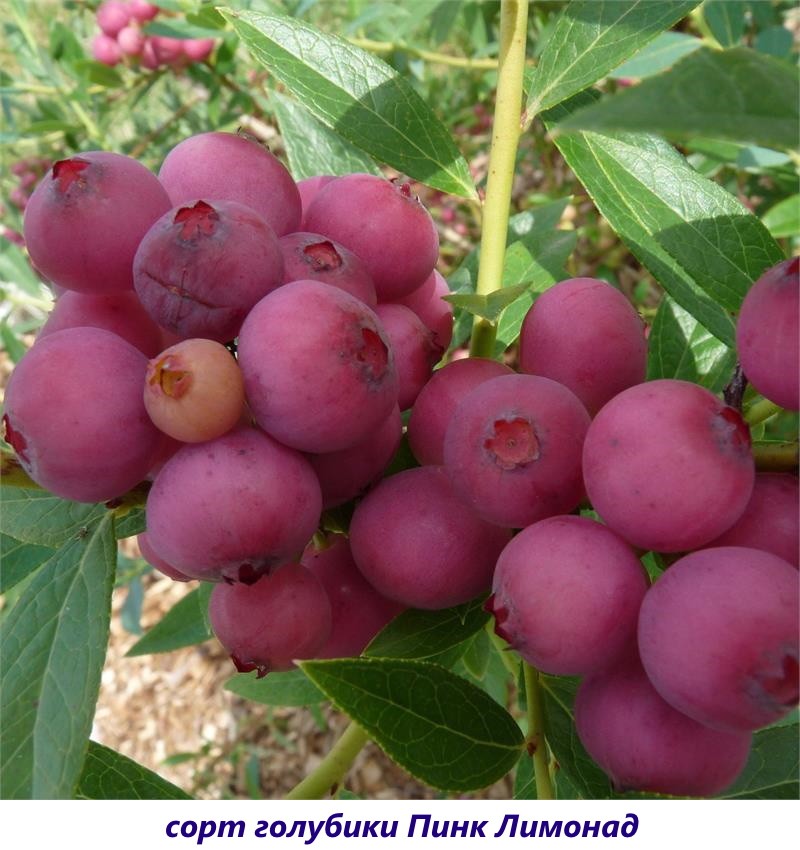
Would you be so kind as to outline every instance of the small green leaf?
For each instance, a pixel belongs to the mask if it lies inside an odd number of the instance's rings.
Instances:
[[[706,136],[783,149],[792,149],[798,146],[798,122],[800,118],[800,82],[794,65],[743,47],[722,51],[703,48],[685,57],[670,70],[574,113],[558,125],[558,132],[574,130],[651,132],[679,141],[696,136]]]
[[[0,493],[2,532],[24,542],[56,547],[73,537],[109,512],[101,505],[80,503],[61,499],[43,490],[29,490],[17,487],[1,486]]]
[[[432,658],[462,643],[484,627],[490,616],[483,609],[484,598],[451,608],[437,611],[410,609],[402,613],[393,620],[374,638],[365,651],[366,655],[373,657],[423,659]]]
[[[500,317],[496,336],[498,343],[506,347],[515,341],[519,334],[524,318],[537,296],[559,281],[566,278],[565,263],[574,250],[577,242],[576,231],[556,230],[543,231],[538,230],[510,245],[506,253],[503,280],[521,279],[530,281],[523,295],[511,303]]]
[[[482,690],[443,668],[423,662],[403,659],[358,658],[345,660],[301,662],[303,669],[340,710],[348,714],[395,761],[414,776],[433,787],[454,792],[483,788],[504,776],[514,765],[522,752],[523,737],[517,724],[509,714]]]
[[[669,31],[663,33],[611,73],[611,78],[645,78],[660,72],[670,67],[685,56],[703,46],[703,40],[683,33]]]
[[[798,782],[798,752],[800,752],[799,726],[795,723],[791,725],[772,726],[754,733],[752,749],[747,764],[735,783],[723,793],[722,797],[726,799],[797,799],[800,793]]]
[[[697,0],[604,0],[572,0],[563,11],[546,43],[533,76],[527,108],[530,114],[554,106],[586,88],[603,77],[654,38],[690,12],[697,4]]]
[[[743,0],[706,0],[702,9],[704,19],[712,34],[722,47],[730,47],[739,43],[745,30],[745,18],[748,3]]]
[[[191,591],[172,607],[157,624],[144,635],[125,655],[131,657],[154,653],[161,653],[201,643],[213,637],[213,633],[207,625],[207,610],[209,598],[214,585],[204,581],[199,587]]]
[[[719,341],[673,300],[669,296],[665,296],[658,308],[648,341],[648,365],[647,380],[666,378],[679,379],[701,384],[716,393],[721,391],[729,381],[736,363],[735,351]]]
[[[605,799],[612,796],[612,789],[609,780],[603,772],[591,759],[578,738],[574,721],[573,706],[579,680],[563,677],[556,677],[541,675],[540,680],[543,692],[546,723],[546,739],[559,765],[559,774],[567,780],[559,788],[559,798],[569,790],[568,796],[586,799]]]
[[[88,750],[74,797],[78,799],[105,800],[133,799],[144,800],[157,800],[161,799],[186,800],[192,798],[178,787],[165,780],[157,774],[118,752],[90,740]]]
[[[301,707],[323,702],[326,697],[300,668],[284,672],[273,672],[259,679],[255,673],[238,674],[227,680],[225,689],[243,698],[267,705]]]
[[[0,650],[0,713],[4,719],[0,731],[0,783],[5,799],[71,799],[84,762],[107,645],[116,554],[112,515],[107,514],[61,548],[35,575],[2,624]]]
[[[0,534],[0,593],[4,593],[24,579],[53,556],[54,552],[52,548],[31,544],[26,544],[4,534]]]
[[[796,194],[780,202],[769,209],[762,217],[762,221],[774,238],[780,238],[800,236],[800,194]]]
[[[493,323],[497,322],[504,310],[529,290],[530,286],[526,283],[495,290],[487,295],[479,295],[474,293],[466,294],[453,294],[442,297],[452,304]]]
[[[408,82],[386,63],[343,39],[327,34],[300,20],[255,12],[226,9],[221,11],[247,46],[254,58],[270,71],[319,120],[355,146],[409,176],[443,191],[470,198],[478,197],[467,165],[446,128]]]
[[[321,175],[344,175],[352,173],[381,173],[369,156],[350,144],[319,121],[301,104],[276,92],[272,92],[270,96],[281,131],[291,172],[295,180]]]

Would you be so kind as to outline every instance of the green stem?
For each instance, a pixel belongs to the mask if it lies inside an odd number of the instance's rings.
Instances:
[[[340,782],[358,754],[369,740],[368,735],[352,721],[316,769],[299,783],[286,795],[285,799],[297,799],[301,800],[320,799],[331,793]]]
[[[528,733],[526,737],[527,749],[533,760],[537,799],[544,800],[553,800],[554,796],[548,761],[548,750],[544,733],[544,709],[538,671],[523,661],[528,727]]]
[[[485,199],[483,211],[483,225],[480,247],[480,261],[476,289],[477,294],[486,295],[500,288],[505,254],[515,163],[520,131],[528,6],[528,0],[501,0],[500,42],[497,93]],[[497,326],[476,316],[470,348],[471,355],[492,357]]]
[[[497,60],[489,58],[475,58],[455,56],[421,49],[400,43],[377,41],[365,38],[350,38],[349,41],[356,46],[379,55],[389,54],[398,51],[434,64],[477,70],[495,70],[498,65]]]
[[[753,445],[753,454],[757,470],[773,472],[796,472],[798,467],[799,454],[797,442],[787,442],[783,443],[757,443]]]
[[[744,418],[748,425],[753,426],[765,421],[774,415],[782,411],[780,406],[766,399],[760,399],[752,404],[746,411]]]

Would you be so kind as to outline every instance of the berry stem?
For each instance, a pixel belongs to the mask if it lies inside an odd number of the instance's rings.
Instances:
[[[748,425],[753,426],[765,421],[774,415],[782,411],[781,407],[766,399],[760,399],[748,407],[745,412],[744,417]]]
[[[533,760],[537,799],[544,800],[553,800],[554,796],[549,767],[548,749],[545,738],[544,729],[544,708],[538,670],[523,661],[528,729],[526,740],[527,749]]]
[[[513,178],[520,131],[528,8],[528,0],[502,0],[500,14],[501,18],[497,92],[490,152],[480,249],[480,261],[476,287],[476,294],[486,295],[500,288],[505,254]],[[471,356],[492,357],[497,325],[477,316],[474,323],[470,347]]]
[[[800,455],[798,442],[764,442],[754,444],[752,450],[757,470],[771,472],[796,472]]]
[[[315,770],[288,792],[285,799],[321,799],[332,791],[339,784],[358,754],[369,740],[367,734],[352,721],[342,735]]]

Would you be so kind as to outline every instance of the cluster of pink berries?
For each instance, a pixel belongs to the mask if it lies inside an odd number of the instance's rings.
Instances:
[[[65,288],[39,338],[12,375],[6,394],[5,434],[31,478],[61,497],[85,501],[115,500],[146,476],[151,478],[141,550],[150,562],[174,579],[217,581],[209,606],[213,628],[241,671],[287,670],[297,658],[356,655],[400,609],[445,609],[488,593],[498,632],[524,659],[548,674],[584,676],[577,704],[577,730],[591,755],[620,787],[690,795],[714,795],[734,780],[748,755],[752,731],[781,717],[798,701],[798,486],[794,475],[756,475],[748,428],[738,412],[698,385],[676,380],[645,381],[647,349],[643,323],[622,294],[601,280],[564,280],[539,297],[525,318],[520,337],[520,374],[496,361],[471,357],[435,369],[453,334],[446,283],[437,271],[437,227],[406,184],[366,174],[295,181],[266,149],[241,136],[209,132],[186,140],[168,153],[157,178],[132,158],[92,151],[56,163],[34,193],[25,213],[25,236],[32,259],[44,275]],[[797,409],[797,259],[769,271],[752,287],[739,322],[739,357],[758,390],[784,406]],[[356,500],[348,535],[318,535],[323,511]],[[380,480],[403,438],[401,412],[410,410],[406,438],[419,465]],[[638,556],[649,551],[686,554],[651,585]],[[577,514],[588,499],[603,523]]]
[[[165,67],[179,68],[191,63],[204,61],[211,54],[215,43],[214,39],[181,39],[165,36],[151,36],[142,31],[142,25],[153,19],[162,11],[157,5],[141,0],[107,0],[98,7],[96,18],[100,32],[92,40],[92,55],[97,61],[109,66],[115,66],[127,57],[149,70]]]

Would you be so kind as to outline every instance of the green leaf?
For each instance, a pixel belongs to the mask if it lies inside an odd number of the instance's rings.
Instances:
[[[570,199],[566,197],[513,216],[509,221],[508,240],[501,286],[505,288],[527,283],[527,290],[501,313],[497,329],[497,338],[500,349],[505,348],[517,338],[524,317],[537,295],[565,277],[564,264],[576,245],[577,235],[574,231],[555,230]],[[479,259],[479,249],[469,254],[449,280],[450,287],[459,294],[474,293]],[[471,329],[472,320],[469,313],[458,311],[451,349],[463,343]]]
[[[235,675],[225,683],[225,689],[234,693],[243,698],[267,705],[301,707],[319,703],[325,701],[325,696],[300,668],[284,672],[273,672],[259,679],[255,672]]]
[[[518,763],[514,779],[513,800],[526,800],[537,799],[537,791],[536,787],[534,767],[532,758],[521,757]]]
[[[84,762],[107,645],[116,554],[112,515],[108,514],[69,542],[37,572],[2,625],[0,649],[0,714],[4,718],[0,732],[0,783],[4,798],[25,799],[71,799]]]
[[[18,285],[27,293],[37,298],[42,298],[43,285],[29,263],[23,250],[17,245],[3,238],[0,242],[0,281],[12,282]]]
[[[722,797],[728,799],[797,799],[800,793],[798,782],[798,753],[800,749],[800,742],[798,735],[800,727],[796,724],[785,726],[775,726],[756,732],[753,737],[753,744],[747,764],[734,785],[725,791]]]
[[[563,677],[556,677],[541,675],[540,680],[543,692],[546,723],[546,739],[559,765],[557,777],[562,776],[567,782],[558,783],[559,798],[574,797],[585,799],[604,799],[612,796],[612,789],[608,779],[601,769],[594,764],[578,738],[574,723],[573,706],[579,680]]]
[[[790,58],[793,44],[793,39],[792,32],[785,27],[781,26],[772,26],[757,34],[753,47],[760,52],[780,58]]]
[[[88,751],[74,796],[78,799],[107,800],[131,799],[146,800],[169,799],[193,799],[178,787],[162,778],[157,774],[118,752],[89,740]]]
[[[131,657],[154,653],[161,653],[201,643],[213,637],[213,633],[207,623],[207,611],[209,598],[214,585],[205,581],[197,588],[191,591],[172,607],[155,626],[146,633],[125,655]]]
[[[533,76],[527,107],[528,114],[552,107],[586,88],[603,77],[654,38],[690,12],[697,4],[697,0],[604,0],[572,0],[564,10],[546,43]]]
[[[723,51],[703,48],[682,59],[672,69],[572,114],[557,126],[559,132],[578,129],[599,131],[616,130],[652,132],[679,141],[696,136],[706,136],[790,150],[798,146],[798,122],[800,118],[800,84],[796,70],[791,64],[743,47]]]
[[[747,9],[747,3],[743,0],[706,0],[702,9],[705,21],[714,37],[722,47],[730,47],[739,43],[745,30],[745,16]]]
[[[247,46],[254,58],[270,71],[319,120],[348,141],[377,159],[420,181],[443,191],[470,198],[477,197],[469,169],[446,128],[408,82],[385,62],[342,39],[322,32],[302,21],[281,16],[226,9],[223,14]]]
[[[121,516],[117,516],[115,523],[115,532],[118,539],[122,539],[135,536],[146,530],[145,512],[143,507],[133,507]]]
[[[2,532],[24,542],[56,547],[68,540],[108,513],[102,505],[80,503],[60,499],[43,490],[31,490],[9,486],[1,486],[0,493]]]
[[[443,668],[423,662],[403,659],[358,658],[343,660],[302,662],[303,669],[341,711],[346,713],[394,760],[415,777],[435,788],[455,792],[483,788],[504,776],[514,765],[522,752],[523,737],[517,724],[509,714],[482,690]]]
[[[716,393],[721,391],[729,381],[736,363],[736,352],[718,340],[672,299],[665,295],[658,309],[648,341],[648,365],[647,380],[666,378],[679,379],[701,384]]]
[[[503,279],[505,287],[507,281],[522,279],[530,282],[523,296],[515,300],[503,313],[498,324],[496,339],[504,348],[516,341],[524,318],[537,296],[559,281],[566,278],[565,263],[574,250],[577,242],[576,231],[546,230],[536,228],[529,234],[510,245],[506,252]]]
[[[14,364],[18,363],[27,351],[28,347],[24,344],[13,328],[9,325],[8,321],[5,319],[0,322],[0,342],[11,360]]]
[[[635,255],[646,266],[672,297],[719,339],[731,347],[735,346],[734,326],[730,313],[738,309],[753,280],[783,257],[783,252],[762,224],[739,201],[715,183],[701,176],[667,143],[656,137],[633,134],[605,135],[581,132],[556,138],[557,146],[604,216]],[[545,117],[547,122],[556,121],[571,107],[566,104]],[[588,102],[588,95],[576,97],[575,104]]]
[[[22,581],[44,563],[54,555],[53,548],[23,543],[4,534],[0,534],[0,593],[4,593]]]
[[[529,290],[529,284],[521,284],[496,290],[486,295],[480,295],[475,293],[459,294],[453,294],[442,297],[447,301],[465,310],[471,314],[479,316],[493,323],[497,322],[498,318],[505,309]]]
[[[365,654],[372,657],[422,659],[432,658],[462,643],[484,627],[490,616],[483,609],[484,598],[480,598],[456,607],[437,611],[410,609],[397,616],[376,636],[365,650]]]
[[[610,75],[614,79],[631,78],[645,78],[660,72],[670,67],[685,56],[703,46],[703,40],[683,33],[669,31],[661,34],[630,59],[614,70]]]
[[[350,144],[319,121],[301,104],[276,92],[272,92],[270,97],[281,131],[291,172],[295,180],[321,175],[344,175],[352,173],[365,173],[380,174],[379,170],[371,158]]]
[[[762,217],[762,221],[765,226],[775,238],[794,237],[800,235],[800,194],[796,194],[780,202],[769,209]]]

